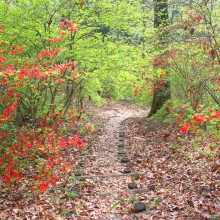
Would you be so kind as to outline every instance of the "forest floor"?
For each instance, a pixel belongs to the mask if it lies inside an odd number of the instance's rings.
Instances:
[[[184,141],[183,137],[178,128],[159,121],[147,121],[145,117],[148,111],[128,102],[109,103],[100,108],[91,108],[89,117],[96,126],[97,130],[95,135],[89,135],[85,137],[90,147],[84,150],[70,149],[64,151],[63,153],[67,161],[71,161],[71,169],[68,175],[63,175],[56,186],[52,186],[46,193],[40,194],[34,193],[30,190],[25,192],[24,188],[30,183],[24,181],[23,187],[2,191],[0,197],[0,219],[66,219],[107,220],[158,219],[197,220],[207,219],[216,220],[220,218],[220,175],[218,161],[207,160],[198,149],[196,151],[192,146],[192,137]],[[146,205],[146,210],[137,214],[137,205],[138,201]],[[132,187],[136,189],[128,189]]]

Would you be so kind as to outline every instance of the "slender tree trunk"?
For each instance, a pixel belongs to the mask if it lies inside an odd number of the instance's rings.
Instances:
[[[169,22],[168,11],[168,1],[166,0],[154,0],[154,27],[157,33],[158,39],[159,39],[158,48],[160,50],[164,49],[166,45],[165,45],[166,40],[168,37],[168,32],[166,28]],[[152,103],[150,113],[149,111],[148,117],[150,117],[154,114],[160,109],[161,109],[165,102],[171,98],[170,83],[170,82],[166,80],[156,79],[154,82],[154,90]],[[155,58],[155,64],[156,63],[158,64],[154,66],[158,66],[160,68],[166,68],[162,65],[164,65],[163,60],[163,54],[160,55],[162,56]],[[156,62],[156,59],[158,61],[160,62]]]

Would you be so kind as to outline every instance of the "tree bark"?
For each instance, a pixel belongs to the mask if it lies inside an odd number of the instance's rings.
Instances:
[[[168,9],[168,1],[166,0],[154,0],[154,27],[156,30],[159,41],[158,45],[158,49],[164,49],[165,45],[164,44],[167,40],[168,36],[168,32],[166,28],[169,22]],[[151,109],[148,115],[148,117],[150,117],[156,113],[159,109],[161,109],[165,102],[171,98],[170,83],[170,82],[166,80],[156,79],[154,81],[154,87],[153,98],[151,106]],[[163,62],[158,64],[156,66],[161,68],[165,68]],[[162,53],[159,59],[163,61],[163,56]],[[156,60],[158,57],[154,59]]]

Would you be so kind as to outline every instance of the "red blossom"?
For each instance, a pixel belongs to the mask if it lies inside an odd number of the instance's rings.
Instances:
[[[1,58],[0,59],[0,63],[1,63],[5,62],[8,58],[7,57],[3,57]]]
[[[162,74],[160,74],[160,78],[166,78],[166,74],[164,73]]]
[[[51,182],[44,182],[46,183],[41,183],[41,184],[37,186],[37,190],[38,188],[41,192],[45,192],[47,189],[50,183]]]
[[[170,106],[166,109],[170,112],[174,111],[173,110],[173,107],[171,106]]]
[[[181,113],[177,116],[177,120],[181,120],[184,116],[184,115],[185,114]]]
[[[58,49],[54,50],[45,50],[40,53],[38,57],[38,59],[44,59],[46,57],[54,56],[62,52],[62,49]]]
[[[11,181],[9,177],[5,175],[3,175],[1,176],[5,184],[8,185]]]
[[[138,94],[139,90],[137,87],[134,92],[134,93],[135,98]]]
[[[201,112],[203,109],[202,105],[198,104],[197,107]]]
[[[194,117],[193,118],[196,122],[200,122],[201,123],[205,121],[205,116],[207,115],[203,114],[196,114],[192,116]]]
[[[60,22],[60,24],[63,29],[67,29],[68,31],[73,32],[78,31],[78,28],[73,22],[69,20],[65,20],[65,21]]]
[[[85,128],[88,130],[90,130],[94,127],[91,125],[85,125]]]
[[[16,49],[11,49],[10,53],[13,55],[15,55],[22,52],[23,50],[23,48],[14,48]]]
[[[57,30],[57,32],[61,37],[62,39],[66,34],[66,32],[62,30]]]
[[[167,62],[167,61],[161,58],[156,58],[155,57],[153,66],[155,67],[159,67],[164,68]]]
[[[10,135],[8,134],[10,133],[6,132],[4,133],[5,137],[8,137]]]
[[[200,15],[196,17],[195,20],[198,21],[202,20],[204,18]]]
[[[183,124],[183,125],[180,131],[183,133],[187,133],[190,129],[191,128],[191,124],[190,123],[187,123]]]
[[[61,73],[66,71],[71,67],[77,66],[75,65],[77,64],[73,61],[71,61],[65,64],[56,65],[56,66],[49,70],[49,72],[60,72]]]
[[[12,169],[12,167],[8,166],[5,170],[7,174],[10,174]]]
[[[212,112],[211,117],[212,119],[216,119],[220,118],[220,110],[219,110],[215,112]]]
[[[18,181],[22,179],[23,177],[23,175],[19,173],[15,172],[12,172],[11,175],[12,178],[16,178]]]
[[[215,135],[210,135],[210,138],[213,140],[215,140]]]
[[[47,42],[56,43],[62,40],[61,36],[60,38],[52,38],[47,40]]]
[[[185,105],[180,104],[180,108],[182,109],[186,109],[189,108]]]
[[[77,133],[76,135],[74,135],[72,139],[69,139],[69,144],[72,145],[73,145],[77,148],[85,148],[87,145],[79,136]]]
[[[14,114],[16,107],[17,109],[18,103],[15,103],[10,106],[6,108],[5,109],[1,115],[0,116],[0,123],[3,123],[7,121],[11,121],[11,115],[12,115]]]

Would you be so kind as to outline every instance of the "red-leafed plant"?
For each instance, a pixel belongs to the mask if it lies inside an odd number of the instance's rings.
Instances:
[[[1,101],[0,108],[0,148],[1,152],[0,157],[0,172],[1,180],[7,185],[13,182],[20,181],[25,175],[36,180],[35,188],[40,190],[45,191],[49,185],[55,183],[57,179],[59,171],[67,171],[69,164],[63,161],[61,151],[71,147],[82,148],[86,147],[86,143],[81,139],[79,134],[67,135],[67,132],[70,131],[75,123],[79,118],[72,107],[73,97],[77,83],[78,76],[83,72],[75,69],[76,63],[71,60],[61,63],[62,49],[57,48],[56,43],[63,40],[65,36],[77,30],[73,23],[69,20],[62,24],[63,30],[58,30],[58,37],[53,39],[48,39],[48,48],[42,51],[34,58],[26,59],[21,54],[26,50],[21,44],[9,45],[5,41],[0,42],[0,97]],[[0,27],[0,34],[4,38],[5,27]]]

